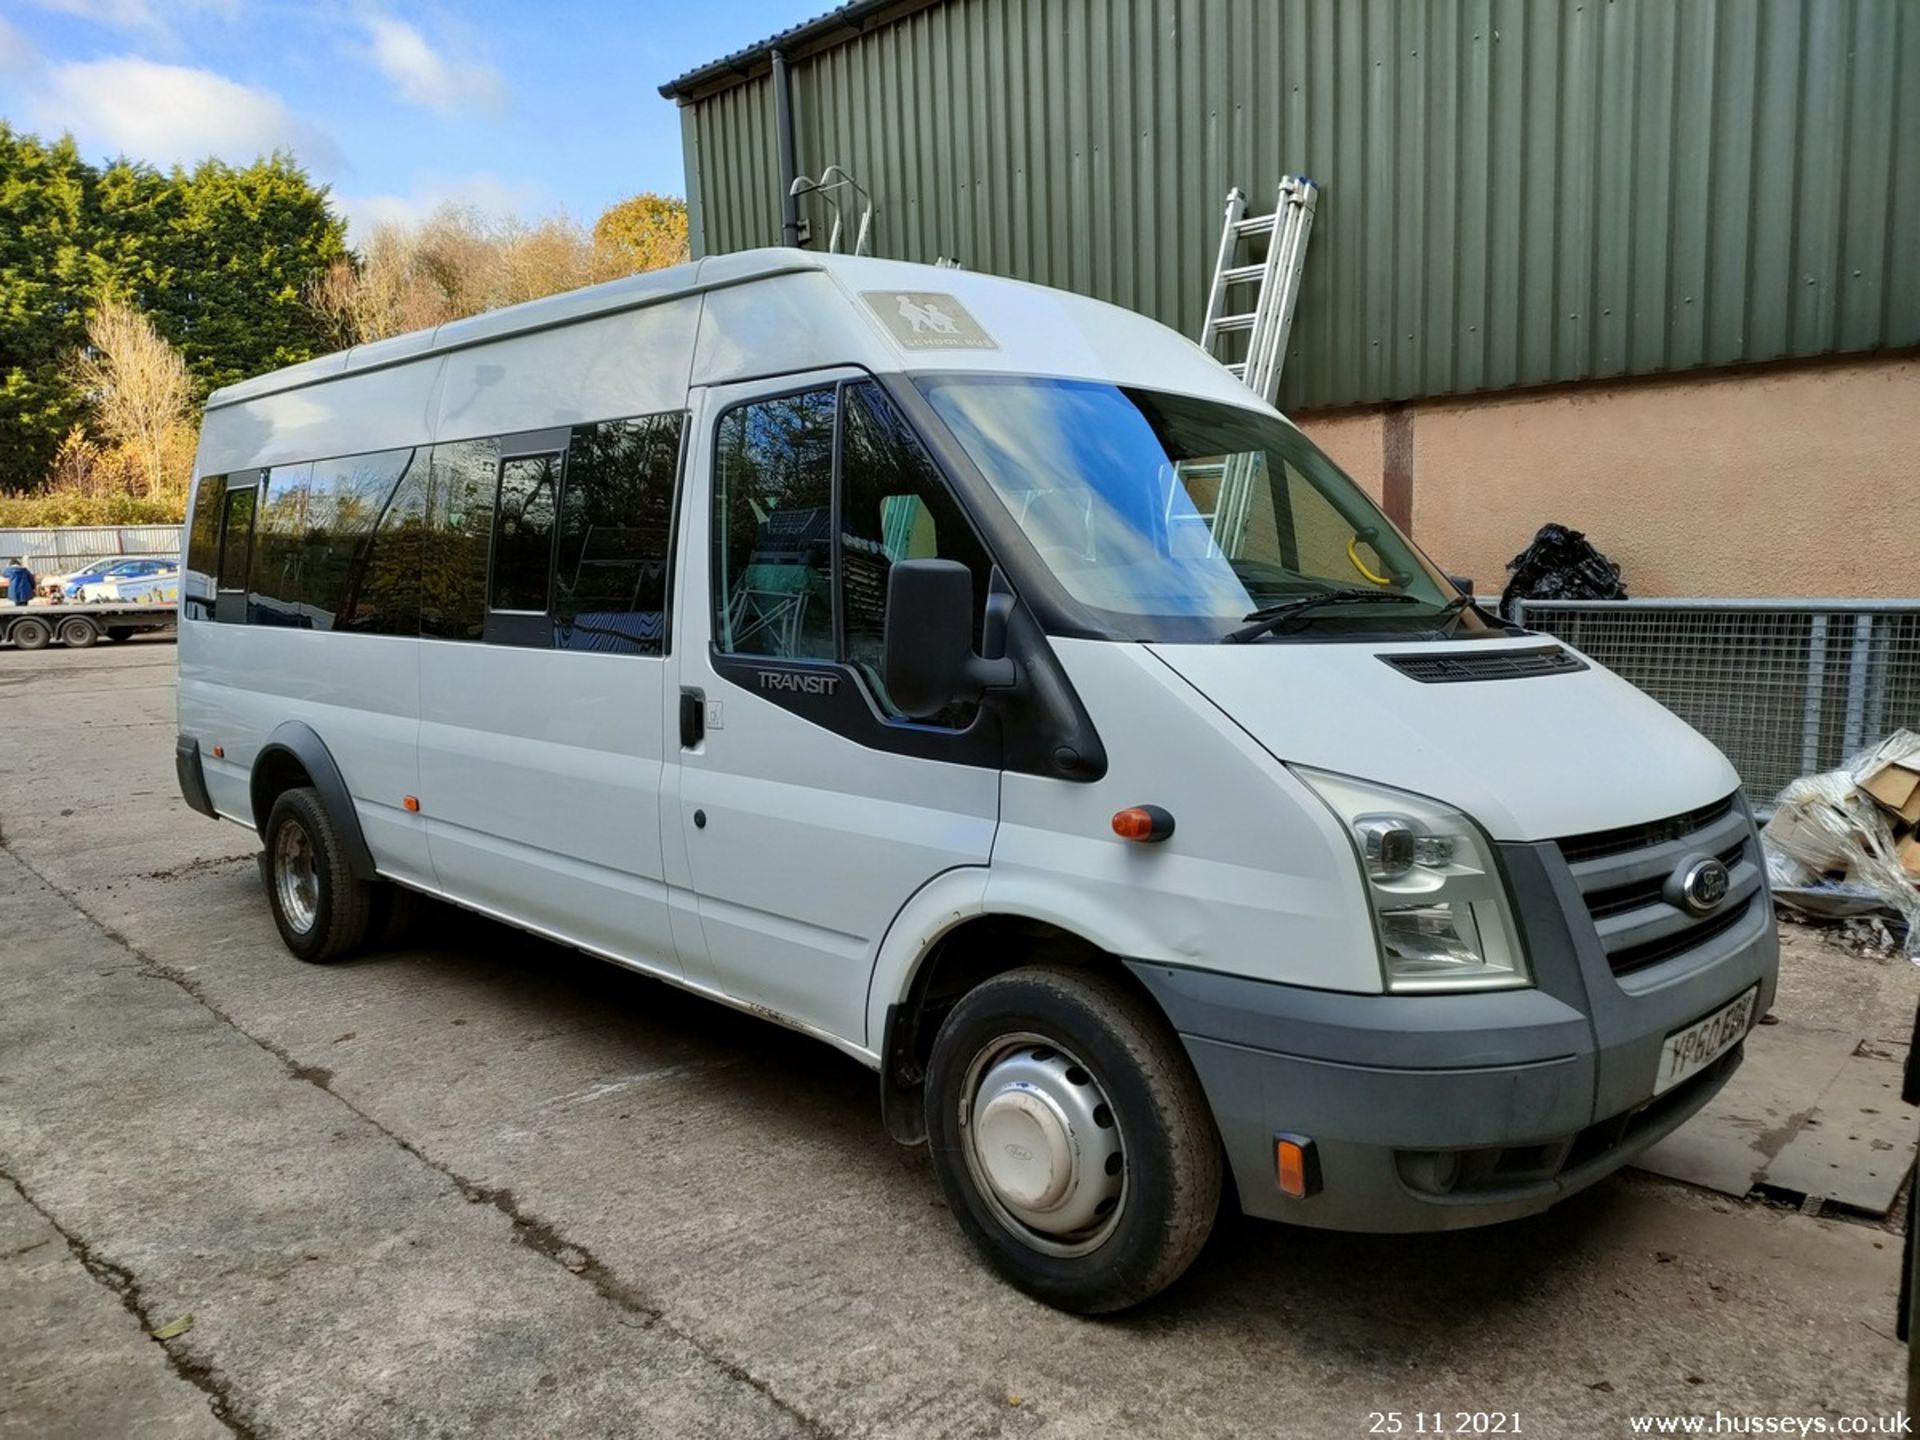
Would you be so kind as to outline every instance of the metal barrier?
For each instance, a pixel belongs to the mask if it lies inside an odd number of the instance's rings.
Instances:
[[[178,558],[182,554],[183,526],[177,525],[142,525],[138,526],[89,526],[0,529],[0,561],[23,557],[34,571],[53,572],[77,564],[110,556]]]
[[[1898,728],[1920,729],[1920,600],[1686,598],[1612,601],[1520,601],[1513,606],[1513,618],[1531,630],[1555,636],[1635,684],[1714,741],[1731,758],[1755,807],[1768,810],[1780,789],[1798,775],[1833,769]]]

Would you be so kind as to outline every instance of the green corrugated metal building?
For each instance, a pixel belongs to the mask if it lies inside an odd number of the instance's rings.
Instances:
[[[783,241],[783,116],[791,115],[791,173],[840,164],[874,193],[876,253],[1018,276],[1108,299],[1196,332],[1229,185],[1240,184],[1264,210],[1282,173],[1306,173],[1322,186],[1281,401],[1297,411],[1920,345],[1920,4],[1912,0],[858,0],[663,85],[680,103],[696,255]]]

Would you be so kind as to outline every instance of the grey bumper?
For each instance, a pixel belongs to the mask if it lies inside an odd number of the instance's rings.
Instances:
[[[1664,1038],[1758,985],[1760,1014],[1772,1000],[1777,973],[1777,937],[1764,889],[1740,902],[1745,910],[1696,946],[1628,974],[1615,974],[1572,869],[1554,844],[1501,846],[1536,984],[1525,990],[1446,996],[1357,995],[1318,991],[1143,963],[1130,965],[1178,1029],[1211,1103],[1246,1213],[1318,1227],[1387,1232],[1474,1226],[1534,1213],[1620,1167],[1699,1110],[1738,1067],[1740,1047],[1657,1098],[1652,1092]],[[1321,1187],[1307,1199],[1290,1199],[1276,1187],[1273,1146],[1278,1133],[1310,1136],[1318,1153]]]

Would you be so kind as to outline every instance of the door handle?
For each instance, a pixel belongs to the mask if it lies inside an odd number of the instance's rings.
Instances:
[[[699,745],[704,738],[706,729],[704,692],[696,687],[682,687],[679,700],[679,719],[680,743],[683,749],[690,749]]]

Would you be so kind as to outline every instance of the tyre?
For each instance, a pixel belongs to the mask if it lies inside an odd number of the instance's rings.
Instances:
[[[28,617],[16,620],[6,635],[21,650],[38,650],[46,648],[52,639],[53,629],[45,620],[38,617]]]
[[[1116,977],[1069,965],[1032,965],[994,977],[967,993],[944,1020],[935,1041],[926,1084],[927,1127],[934,1168],[949,1207],[982,1257],[1008,1281],[1047,1304],[1078,1313],[1106,1313],[1141,1303],[1179,1278],[1203,1248],[1219,1208],[1222,1182],[1220,1143],[1201,1087],[1175,1035],[1155,1008]]]
[[[108,626],[104,635],[109,642],[120,643],[129,639],[136,633],[134,627],[124,626]]]
[[[283,792],[275,801],[267,822],[265,860],[270,907],[284,943],[300,959],[318,964],[344,958],[361,948],[369,927],[370,885],[354,876],[334,826],[313,788],[300,786]]]
[[[420,930],[420,918],[426,899],[417,892],[389,880],[372,886],[368,932],[371,946],[380,949],[404,949]]]
[[[100,637],[101,631],[90,618],[82,616],[70,616],[59,623],[57,634],[62,644],[69,648],[80,649],[91,647]]]

